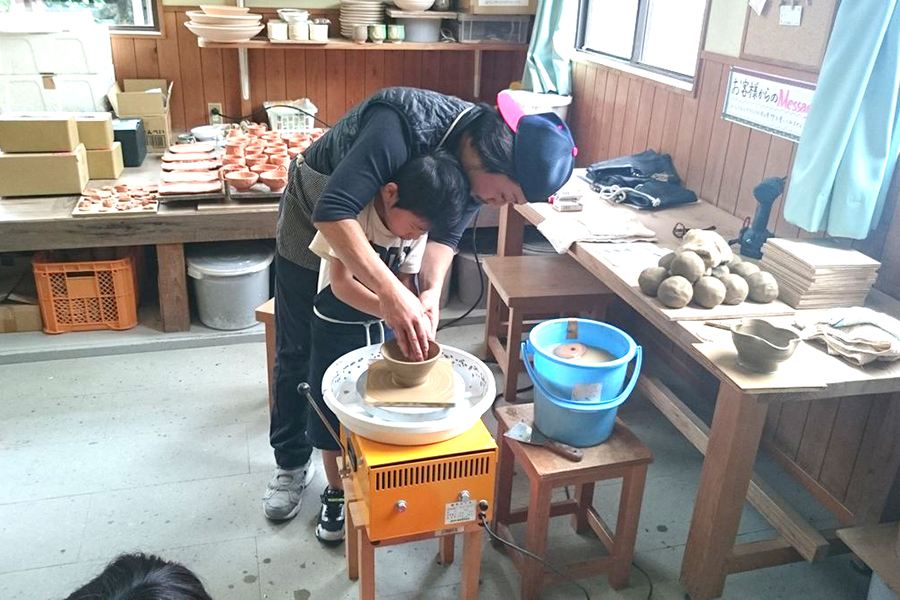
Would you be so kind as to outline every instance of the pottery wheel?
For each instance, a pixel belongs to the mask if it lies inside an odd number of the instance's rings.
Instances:
[[[327,369],[323,381],[322,392],[325,403],[336,415],[342,424],[353,432],[374,441],[398,445],[421,445],[447,440],[466,431],[480,419],[483,413],[489,409],[496,393],[494,376],[489,367],[473,355],[449,346],[442,346],[443,355],[441,361],[449,364],[453,380],[453,406],[436,406],[379,407],[366,401],[367,380],[370,368],[379,362],[381,344],[374,344],[353,351],[340,358]]]
[[[447,360],[438,360],[424,383],[411,387],[402,387],[397,385],[385,361],[377,360],[370,365],[367,373],[364,398],[367,404],[385,407],[450,407],[454,405],[454,383],[452,366]]]

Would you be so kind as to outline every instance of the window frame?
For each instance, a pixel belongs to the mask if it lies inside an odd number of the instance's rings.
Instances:
[[[651,0],[637,0],[638,5],[631,56],[627,59],[608,53],[584,47],[586,32],[588,5],[593,0],[579,0],[575,47],[576,52],[587,58],[624,66],[628,71],[645,72],[652,78],[657,80],[662,79],[677,83],[679,87],[687,89],[696,89],[697,79],[699,74],[700,56],[704,48],[711,0],[705,0],[700,36],[694,70],[694,74],[690,76],[644,63],[638,59],[642,54],[648,20],[649,8]]]
[[[107,24],[110,35],[143,36],[158,36],[163,35],[162,6],[162,0],[147,0],[150,5],[150,11],[153,21],[153,25],[129,25]],[[30,10],[32,4],[31,0],[22,0],[22,3]]]

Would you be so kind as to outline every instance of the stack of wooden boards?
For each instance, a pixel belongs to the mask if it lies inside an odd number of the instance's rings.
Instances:
[[[215,151],[215,145],[210,143],[195,143],[171,146],[162,157],[162,182],[159,187],[160,196],[182,195],[221,192],[221,183],[218,171],[221,162]]]
[[[763,258],[759,266],[776,277],[780,290],[780,299],[795,309],[812,309],[863,305],[868,294],[876,279],[880,263],[856,250],[843,248],[826,241],[806,241],[771,238],[763,246]]]

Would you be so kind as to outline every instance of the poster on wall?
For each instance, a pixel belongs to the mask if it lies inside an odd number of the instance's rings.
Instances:
[[[803,130],[812,100],[815,84],[788,79],[734,67],[730,70],[722,115],[723,119],[753,128],[794,141],[798,141]]]

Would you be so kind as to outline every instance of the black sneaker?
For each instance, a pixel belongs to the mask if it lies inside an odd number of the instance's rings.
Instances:
[[[344,491],[327,487],[320,497],[322,504],[315,533],[317,538],[323,543],[331,545],[338,544],[343,541],[345,528],[344,507]]]

